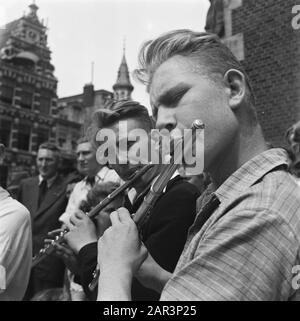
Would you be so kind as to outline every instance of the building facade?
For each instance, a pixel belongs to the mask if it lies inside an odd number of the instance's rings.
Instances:
[[[102,89],[96,91],[91,83],[84,86],[82,94],[59,98],[58,103],[57,135],[56,138],[59,146],[64,149],[70,149],[76,142],[76,141],[92,121],[92,116],[95,110],[101,108],[105,108],[107,103],[113,98],[113,93]],[[76,132],[70,125],[70,123],[74,123],[77,127]]]
[[[218,33],[236,56],[241,60],[250,77],[256,98],[257,113],[265,135],[266,139],[275,146],[285,145],[284,135],[289,126],[299,120],[300,113],[300,31],[292,27],[292,9],[298,2],[293,0],[211,0],[211,8],[207,23],[207,30]],[[223,10],[223,20],[221,16]]]
[[[47,44],[47,28],[37,16],[38,7],[32,3],[29,7],[29,13],[20,18],[0,27],[0,142],[6,146],[6,156],[1,167],[0,180],[2,186],[14,184],[21,178],[35,173],[35,162],[38,146],[45,141],[57,142],[57,128],[65,119],[58,119],[57,96],[57,80],[54,75],[54,67],[51,63],[51,52]],[[63,162],[74,163],[74,154],[71,147],[63,150]],[[76,122],[68,122],[69,131],[74,133],[75,137],[81,126]]]

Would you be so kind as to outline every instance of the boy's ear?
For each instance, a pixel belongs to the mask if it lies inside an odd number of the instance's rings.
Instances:
[[[246,94],[246,84],[245,75],[241,72],[238,70],[234,69],[230,69],[225,73],[224,78],[224,80],[226,85],[230,90],[229,105],[231,108],[233,110],[239,107],[241,103],[244,99]]]

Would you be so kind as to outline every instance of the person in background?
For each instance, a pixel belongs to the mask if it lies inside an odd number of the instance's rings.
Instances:
[[[18,301],[23,299],[29,280],[32,258],[32,242],[30,218],[29,211],[21,204],[16,200],[12,198],[6,190],[0,187],[0,301]],[[3,144],[0,144],[0,158],[4,157],[5,148]]]
[[[96,149],[94,145],[90,142],[88,138],[83,137],[78,140],[77,145],[76,153],[77,157],[77,167],[79,172],[84,175],[83,179],[77,183],[75,185],[70,195],[68,203],[65,212],[60,216],[59,220],[68,227],[69,225],[69,220],[70,216],[78,210],[80,205],[82,201],[86,200],[86,197],[89,191],[94,185],[96,183],[111,181],[114,182],[121,183],[121,180],[115,171],[110,169],[106,166],[99,164],[96,158]]]
[[[115,182],[120,184],[121,180],[115,171],[110,169],[106,166],[99,164],[96,158],[96,149],[86,136],[78,139],[76,152],[77,158],[77,166],[78,170],[84,177],[83,179],[75,184],[73,189],[69,196],[68,204],[64,213],[60,216],[59,221],[63,224],[62,229],[66,227],[70,227],[69,219],[75,212],[79,210],[80,204],[85,201],[88,193],[95,185],[104,182]],[[65,279],[65,283],[70,284],[65,286],[69,289],[73,301],[81,300],[85,300],[85,296],[79,280],[73,272],[67,270],[67,276]],[[55,230],[49,235],[51,236],[55,235],[59,230]],[[67,260],[64,258],[65,264]]]
[[[65,210],[67,202],[66,193],[66,184],[62,177],[58,174],[58,170],[60,162],[60,150],[55,144],[47,142],[40,145],[37,154],[37,164],[39,175],[34,177],[28,178],[21,182],[18,196],[18,200],[29,210],[31,217],[33,252],[34,256],[44,245],[44,241],[49,231],[59,228],[60,224],[58,219]],[[62,286],[64,274],[64,263],[58,258],[49,256],[32,269],[29,284],[25,295],[24,300],[28,300],[36,293],[45,289]]]
[[[290,127],[287,131],[285,136],[287,141],[290,154],[291,161],[290,164],[290,170],[293,175],[297,178],[296,180],[298,185],[300,185],[300,121],[298,121]]]

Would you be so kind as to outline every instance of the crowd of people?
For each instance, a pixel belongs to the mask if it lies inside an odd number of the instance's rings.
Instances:
[[[0,189],[0,300],[98,300],[102,301],[131,300],[300,300],[300,287],[294,287],[293,267],[300,265],[300,194],[298,177],[300,173],[300,123],[293,125],[286,133],[287,148],[272,148],[265,140],[256,114],[254,94],[249,79],[242,65],[216,35],[186,30],[174,30],[145,43],[140,52],[139,67],[134,73],[148,88],[153,115],[149,115],[147,108],[134,101],[111,102],[109,110],[96,110],[92,123],[77,145],[77,167],[82,179],[71,184],[59,174],[60,150],[55,144],[48,142],[39,146],[36,161],[39,175],[25,179],[19,186],[18,201],[12,198],[4,189]],[[104,165],[97,157],[97,150],[101,144],[96,137],[99,130],[108,129],[115,133],[117,146],[127,139],[131,130],[142,129],[149,135],[152,129],[167,129],[170,133],[176,129],[190,128],[195,120],[201,120],[205,126],[204,155],[204,172],[194,177],[182,177],[176,172],[168,181],[161,194],[149,208],[147,218],[140,227],[135,224],[134,215],[146,201],[153,185],[169,167],[165,164],[156,164],[124,190],[92,219],[87,214],[98,204],[135,176],[145,165],[140,163],[108,162]],[[32,259],[43,247],[52,244],[55,250],[32,268]],[[130,141],[126,145],[127,153],[137,147],[138,141]],[[101,271],[96,288],[91,286],[97,268]],[[63,242],[52,241],[64,232]],[[117,148],[117,159],[121,159],[121,151]]]

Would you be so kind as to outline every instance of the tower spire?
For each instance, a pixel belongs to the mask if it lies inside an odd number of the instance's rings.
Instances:
[[[93,85],[94,79],[94,61],[92,61],[91,66],[91,82]]]
[[[29,12],[26,16],[34,21],[39,21],[38,19],[37,12],[39,8],[36,4],[34,0],[33,1],[29,6],[30,11]]]
[[[125,38],[124,36],[123,45],[123,55],[121,63],[118,72],[117,80],[113,87],[115,99],[119,101],[120,100],[131,100],[131,94],[134,88],[131,83],[127,64],[125,54]]]
[[[123,42],[123,56],[125,56],[126,46],[126,38],[124,35]]]

